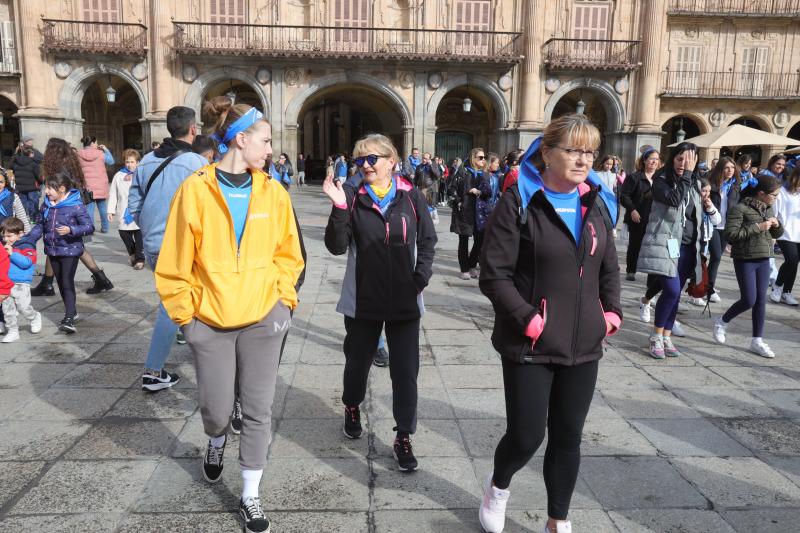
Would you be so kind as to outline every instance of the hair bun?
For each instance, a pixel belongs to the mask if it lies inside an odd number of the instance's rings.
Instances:
[[[204,103],[201,116],[204,123],[208,125],[213,125],[213,132],[220,132],[222,126],[225,122],[228,113],[234,103],[229,96],[221,95],[208,100]]]

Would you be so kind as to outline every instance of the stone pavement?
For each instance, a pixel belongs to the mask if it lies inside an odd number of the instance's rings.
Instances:
[[[419,430],[413,441],[421,469],[414,474],[399,473],[391,456],[392,430],[389,370],[373,367],[365,406],[367,435],[351,442],[340,433],[343,320],[334,310],[345,266],[344,257],[330,257],[321,242],[329,208],[318,186],[293,192],[309,252],[308,273],[282,363],[274,409],[275,432],[261,494],[276,532],[478,532],[480,484],[491,467],[494,448],[504,430],[504,403],[498,355],[491,348],[492,309],[473,281],[457,280],[456,238],[448,232],[449,218],[443,211],[434,277],[424,296],[428,307],[421,335]],[[235,436],[231,440],[223,482],[212,487],[200,479],[200,458],[205,442],[196,403],[190,350],[176,346],[169,363],[183,378],[175,389],[152,395],[140,391],[140,376],[157,304],[150,272],[129,269],[120,239],[113,233],[96,237],[90,248],[118,288],[98,297],[80,296],[78,334],[68,338],[55,332],[64,309],[57,297],[34,300],[46,317],[44,331],[34,338],[24,330],[22,342],[0,346],[0,524],[2,532],[57,531],[74,532],[237,531],[236,500],[241,488]],[[731,326],[728,346],[714,345],[709,322],[693,307],[680,315],[690,336],[676,342],[685,354],[676,360],[655,361],[646,354],[648,327],[638,321],[635,303],[645,280],[624,283],[623,303],[627,316],[623,331],[609,342],[584,437],[582,465],[570,515],[576,532],[797,532],[800,517],[800,310],[769,304],[766,338],[779,357],[769,361],[746,353],[750,318],[742,317]],[[540,453],[513,479],[506,532],[541,531],[547,513]],[[723,304],[713,306],[716,315],[736,294],[730,259],[724,261],[720,278]],[[89,274],[81,266],[77,282],[82,291],[88,286]]]

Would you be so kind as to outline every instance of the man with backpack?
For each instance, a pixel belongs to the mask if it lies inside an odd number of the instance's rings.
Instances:
[[[192,109],[181,106],[170,108],[167,114],[167,128],[171,136],[163,141],[161,145],[142,159],[138,167],[130,189],[128,212],[124,216],[130,217],[138,223],[142,233],[145,257],[151,269],[155,269],[161,247],[172,198],[185,179],[207,164],[207,160],[192,151],[192,143],[197,135],[196,115]],[[146,361],[142,381],[142,389],[153,392],[173,386],[179,379],[178,375],[166,372],[163,367],[177,336],[178,342],[184,343],[176,325],[166,313],[164,307],[160,304]]]

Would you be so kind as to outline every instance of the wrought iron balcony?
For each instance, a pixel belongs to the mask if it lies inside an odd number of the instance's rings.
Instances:
[[[719,72],[672,71],[664,71],[664,78],[662,96],[706,98],[767,99],[800,99],[800,73],[765,73]]]
[[[795,17],[800,16],[800,0],[669,0],[668,14],[673,15],[714,16],[780,17],[791,16]]]
[[[573,39],[553,38],[545,42],[543,48],[543,60],[547,68],[551,70],[613,70],[632,71],[639,68],[639,41],[580,39]]]
[[[354,28],[346,27],[295,26],[182,22],[175,21],[175,51],[182,54],[211,55],[232,55],[301,58],[388,59],[432,61],[454,61],[511,64],[522,60],[522,34],[507,32],[427,30],[363,27]]]
[[[81,21],[71,20],[42,19],[44,26],[43,30],[45,51],[49,53],[76,53],[109,54],[142,57],[147,54],[147,28],[143,24]]]

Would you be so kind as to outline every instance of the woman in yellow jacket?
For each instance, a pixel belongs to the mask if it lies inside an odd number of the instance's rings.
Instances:
[[[212,484],[221,479],[224,451],[237,382],[243,418],[240,440],[239,462],[242,468],[243,491],[239,509],[247,532],[263,533],[269,529],[269,521],[260,506],[259,487],[271,432],[271,415],[282,340],[290,326],[290,312],[297,304],[295,285],[304,265],[290,198],[282,186],[261,170],[271,152],[271,126],[256,109],[240,104],[234,106],[228,97],[218,97],[204,106],[204,121],[215,125],[222,159],[197,171],[184,181],[173,199],[155,275],[157,289],[170,318],[180,325],[194,354],[199,403],[208,445],[203,459],[202,474]]]

